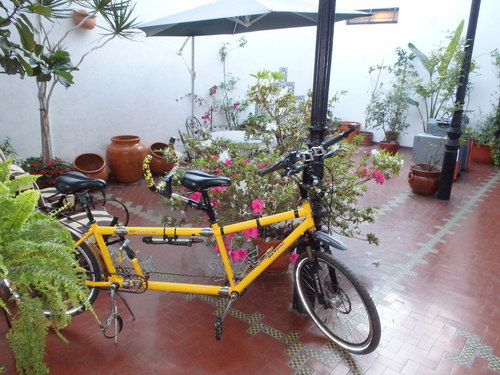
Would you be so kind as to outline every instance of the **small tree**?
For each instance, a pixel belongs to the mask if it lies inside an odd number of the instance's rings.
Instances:
[[[38,97],[40,112],[40,121],[42,145],[42,159],[45,161],[53,159],[53,154],[50,127],[50,102],[55,87],[60,83],[66,88],[73,84],[73,71],[78,69],[86,57],[92,52],[103,47],[115,37],[131,38],[134,34],[135,19],[132,18],[133,6],[129,0],[9,0],[0,4],[0,27],[0,66],[4,74],[35,77],[38,90]],[[104,32],[100,37],[95,46],[81,56],[77,64],[73,64],[69,53],[64,45],[66,38],[88,19],[99,15],[105,20],[106,26],[102,28]],[[59,19],[72,17],[72,6],[77,6],[87,10],[87,16],[78,24],[68,30],[60,37],[54,35],[54,27]]]

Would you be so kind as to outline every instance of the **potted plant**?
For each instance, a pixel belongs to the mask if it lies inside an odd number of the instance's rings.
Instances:
[[[493,163],[499,168],[500,164],[500,103],[496,108],[496,109],[489,114],[474,128],[467,128],[465,134],[473,140],[472,153],[471,157],[474,162],[490,164]]]
[[[49,373],[44,361],[46,335],[49,329],[53,329],[62,337],[60,330],[70,322],[70,316],[65,314],[68,303],[84,300],[86,295],[86,288],[84,283],[85,273],[81,272],[74,254],[73,241],[69,232],[56,220],[35,210],[40,193],[35,190],[28,190],[18,193],[19,187],[34,183],[36,176],[26,175],[9,181],[9,160],[0,164],[0,283],[7,279],[14,292],[9,302],[0,300],[0,307],[8,311],[12,324],[7,334],[9,345],[15,357],[18,373],[28,375]],[[51,311],[51,316],[47,317],[43,311]]]
[[[441,46],[427,54],[427,55],[421,51],[412,43],[407,44],[409,48],[421,64],[424,70],[425,77],[419,76],[413,83],[413,91],[419,100],[409,99],[410,103],[416,107],[421,119],[424,132],[428,132],[429,128],[428,124],[435,124],[433,132],[438,132],[434,135],[445,135],[445,130],[439,130],[436,128],[437,124],[442,123],[446,124],[454,111],[454,96],[459,83],[460,69],[464,54],[463,49],[465,41],[461,37],[464,25],[463,19],[452,34],[448,35],[449,43],[445,46]],[[471,70],[475,69],[473,65]]]
[[[217,211],[219,224],[223,226],[228,224],[286,211],[298,203],[300,195],[297,184],[291,178],[281,177],[277,172],[266,176],[258,176],[257,171],[277,158],[279,154],[271,154],[257,145],[246,145],[243,151],[241,145],[227,140],[200,141],[191,139],[188,146],[199,155],[186,168],[202,170],[211,174],[231,177],[232,184],[225,188],[212,189],[212,203]],[[366,154],[360,158],[353,157],[357,149],[356,145],[344,142],[345,154],[328,159],[326,169],[333,174],[327,177],[328,181],[326,194],[328,203],[327,209],[331,212],[329,226],[344,235],[351,237],[361,235],[360,225],[364,222],[372,222],[376,211],[373,206],[357,207],[357,200],[366,192],[366,183],[372,179],[381,184],[393,174],[398,172],[401,165],[402,156],[391,156],[385,153]],[[280,241],[294,227],[291,222],[281,226],[266,226],[258,229],[256,228],[225,237],[233,262],[249,257],[258,256],[255,247],[264,242]],[[189,219],[203,225],[207,220],[204,214],[197,212]],[[170,216],[167,220],[168,225],[178,225],[187,222]],[[171,207],[182,208],[182,203],[170,199],[166,204]],[[376,237],[372,234],[367,234],[363,238],[371,242],[376,242]],[[190,198],[200,200],[200,193],[191,193]],[[285,271],[288,267],[288,262],[284,261]]]
[[[372,92],[371,99],[366,109],[366,126],[373,129],[383,130],[384,139],[379,144],[380,148],[384,149],[391,153],[396,153],[399,147],[398,138],[400,133],[408,128],[410,124],[406,120],[409,107],[408,97],[411,87],[411,81],[414,76],[413,63],[414,56],[406,52],[400,48],[396,48],[396,52],[398,56],[398,60],[391,66],[380,65],[370,68],[370,73],[377,71],[377,80]],[[383,90],[383,82],[380,82],[380,75],[384,69],[391,75],[392,79],[389,89]]]
[[[173,167],[178,158],[176,152],[173,147],[175,140],[175,138],[168,143],[158,142],[152,144],[149,148],[149,152],[152,157],[150,166],[152,174],[164,174],[169,172]],[[174,153],[175,157],[171,154]]]
[[[410,171],[408,175],[408,182],[412,191],[417,194],[426,195],[434,195],[438,190],[441,172],[441,168],[437,165],[440,159],[440,155],[437,148],[437,145],[433,144],[429,144],[427,155],[424,163],[415,163],[410,166]]]

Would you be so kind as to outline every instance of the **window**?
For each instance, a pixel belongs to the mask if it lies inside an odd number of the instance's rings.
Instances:
[[[349,19],[345,22],[349,25],[364,24],[389,23],[398,23],[399,8],[385,8],[383,9],[364,9],[359,11],[370,13],[372,14],[370,16],[360,17]]]

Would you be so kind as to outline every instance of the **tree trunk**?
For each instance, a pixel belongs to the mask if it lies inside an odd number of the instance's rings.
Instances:
[[[48,82],[38,82],[38,95],[40,115],[41,139],[42,152],[41,155],[42,161],[45,162],[54,158],[52,148],[52,144],[50,128],[49,109],[49,95],[47,91]]]

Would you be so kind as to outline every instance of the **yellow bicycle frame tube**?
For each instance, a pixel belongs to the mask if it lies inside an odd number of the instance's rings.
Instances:
[[[211,228],[155,227],[117,227],[100,226],[96,223],[91,224],[90,229],[76,242],[75,247],[93,235],[101,252],[102,259],[109,274],[108,281],[95,282],[87,281],[87,286],[108,287],[114,282],[123,285],[123,278],[116,274],[116,270],[104,240],[103,236],[116,235],[169,236],[195,236],[200,237],[209,235],[214,237],[219,248],[222,262],[229,282],[229,286],[183,283],[178,282],[148,281],[148,289],[152,290],[213,295],[227,295],[234,291],[240,293],[248,286],[272,263],[301,237],[307,230],[314,230],[314,223],[309,201],[304,201],[302,207],[289,211],[229,225],[221,226],[217,223],[213,224]],[[240,281],[235,281],[228,253],[223,240],[224,235],[237,232],[256,227],[292,220],[299,218],[303,218],[302,222],[277,246],[268,250],[257,265],[244,277]],[[133,259],[132,263],[137,274],[144,274],[137,259]]]

